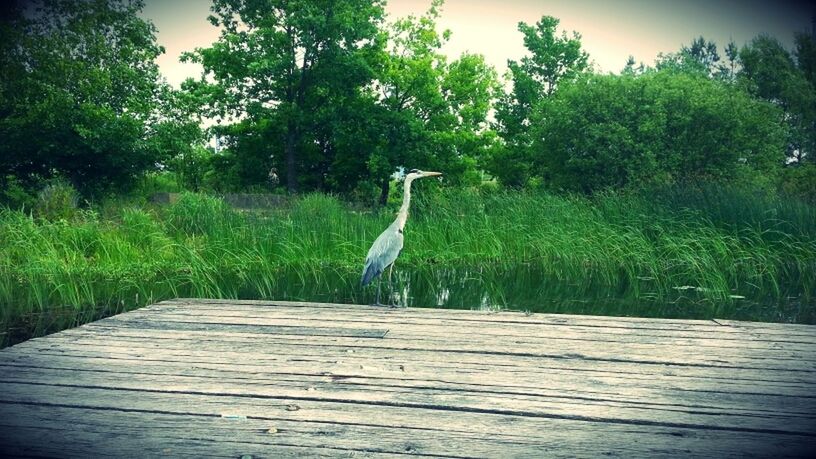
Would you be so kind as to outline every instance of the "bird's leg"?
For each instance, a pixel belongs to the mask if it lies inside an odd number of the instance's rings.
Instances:
[[[390,306],[395,307],[396,305],[394,301],[392,275],[394,263],[392,263],[389,268],[388,282],[389,286],[389,302],[388,302]]]
[[[380,293],[381,287],[382,277],[381,275],[379,280],[378,278],[378,284],[377,282],[378,287],[377,290],[377,294],[376,301],[374,305],[376,306],[380,306],[381,305],[380,300]]]

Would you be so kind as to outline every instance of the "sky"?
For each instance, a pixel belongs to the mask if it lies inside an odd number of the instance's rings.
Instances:
[[[659,53],[675,52],[684,44],[701,35],[722,47],[732,38],[740,47],[761,33],[777,37],[787,47],[792,49],[794,32],[812,32],[812,20],[816,10],[809,2],[785,0],[579,0],[565,1],[543,0],[447,0],[441,11],[439,30],[450,29],[452,37],[442,50],[452,61],[465,51],[483,54],[487,62],[495,67],[501,76],[505,71],[508,59],[518,60],[526,54],[517,24],[521,21],[533,24],[545,14],[561,19],[560,30],[577,31],[582,35],[582,44],[599,72],[620,72],[630,54],[639,62],[652,64]],[[200,65],[178,63],[181,52],[207,46],[218,38],[219,31],[208,22],[210,0],[147,0],[142,16],[152,21],[158,29],[157,40],[167,51],[158,60],[159,68],[170,83],[177,87],[185,78],[200,76]],[[410,14],[421,15],[428,7],[431,0],[390,0],[385,10],[392,20]]]

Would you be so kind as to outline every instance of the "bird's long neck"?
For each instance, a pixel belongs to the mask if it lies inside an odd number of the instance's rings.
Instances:
[[[412,179],[406,179],[404,187],[404,191],[403,202],[398,214],[396,221],[399,231],[401,231],[404,229],[408,216],[411,194],[410,194]]]

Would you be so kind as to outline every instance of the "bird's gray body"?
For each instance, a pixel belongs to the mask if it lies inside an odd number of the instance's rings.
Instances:
[[[361,284],[364,286],[368,284],[396,260],[403,247],[404,239],[403,231],[399,227],[399,222],[395,221],[384,231],[380,235],[374,242],[367,255],[362,275]]]

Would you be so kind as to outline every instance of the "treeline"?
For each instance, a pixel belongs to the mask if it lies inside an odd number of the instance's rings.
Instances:
[[[528,55],[509,64],[503,80],[480,54],[464,54],[451,61],[440,51],[451,34],[436,27],[443,1],[434,0],[426,13],[386,22],[383,0],[284,1],[214,0],[209,21],[222,30],[216,43],[185,53],[182,60],[202,64],[203,74],[174,90],[161,79],[155,60],[164,50],[156,43],[156,27],[138,16],[143,1],[88,0],[77,2],[41,0],[36,8],[7,2],[0,25],[0,193],[6,202],[18,202],[55,178],[68,181],[86,196],[128,189],[147,174],[171,173],[184,189],[326,191],[387,202],[393,173],[401,166],[443,170],[450,185],[475,185],[495,181],[506,187],[553,189],[590,194],[600,191],[714,181],[777,190],[816,201],[816,43],[812,34],[796,34],[794,50],[786,50],[776,39],[762,35],[741,47],[729,42],[720,56],[718,45],[701,37],[648,65],[628,61],[619,74],[596,73],[577,33],[558,31],[559,20],[545,15],[535,24],[518,24]],[[217,153],[204,141],[214,134],[220,140]],[[201,129],[203,119],[215,120],[208,130]]]
[[[556,35],[557,20],[545,16],[535,27],[520,24],[530,56],[517,63],[509,62],[512,90],[497,103],[497,131],[502,142],[485,167],[505,184],[522,187],[535,183],[545,187],[589,193],[610,189],[719,181],[769,189],[776,188],[814,200],[816,193],[816,46],[812,35],[796,34],[796,49],[791,55],[774,37],[758,36],[740,49],[732,42],[725,47],[726,59],[721,58],[716,44],[699,37],[675,53],[660,55],[654,66],[636,65],[631,56],[620,74],[601,75],[588,70],[586,54],[580,52],[580,35]]]

